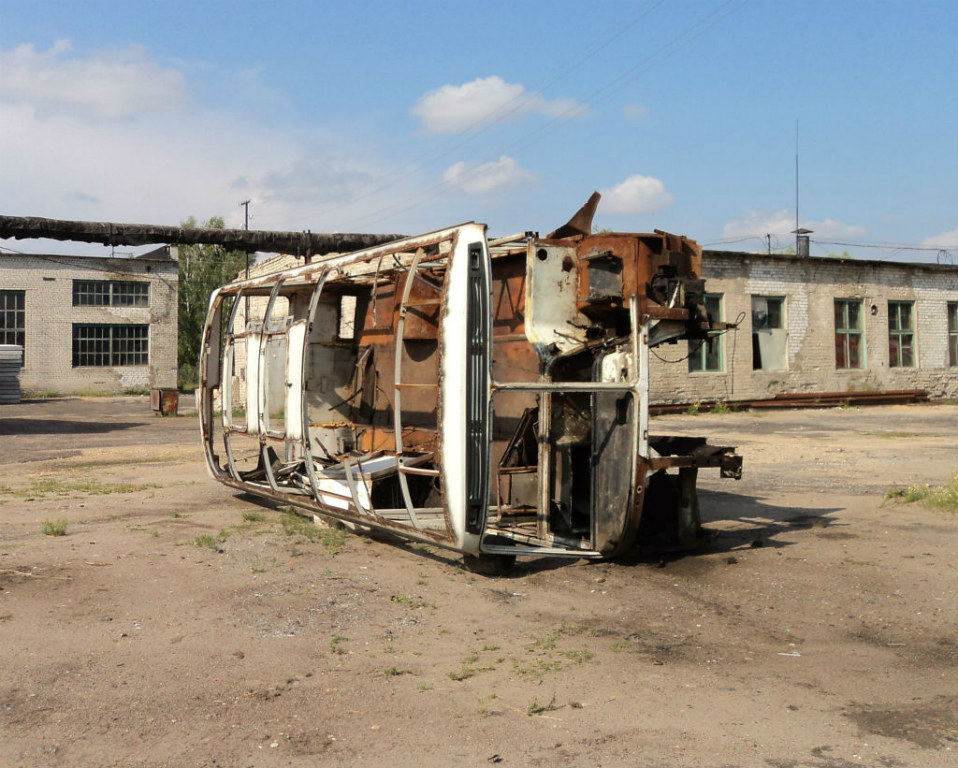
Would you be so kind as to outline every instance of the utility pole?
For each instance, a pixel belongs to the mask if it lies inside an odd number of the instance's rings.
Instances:
[[[244,208],[244,230],[248,231],[249,227],[249,207],[251,200],[242,201],[239,205]],[[245,276],[247,280],[249,277],[249,253],[247,250],[246,257],[246,267]]]
[[[248,199],[238,204],[244,208],[244,230],[248,231],[249,227],[249,206],[251,201]],[[244,315],[244,326],[249,323],[249,316],[250,306],[248,294],[244,291],[245,298]],[[245,279],[249,280],[249,271],[250,257],[248,249],[245,254]]]

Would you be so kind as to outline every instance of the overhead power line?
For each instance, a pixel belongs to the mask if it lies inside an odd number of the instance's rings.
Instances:
[[[848,241],[829,240],[813,239],[812,242],[827,245],[837,245],[845,247],[851,247],[870,248],[894,250],[930,251],[950,250],[955,248],[955,245],[949,246],[939,245],[935,246],[909,245],[903,244],[881,243],[875,243]]]

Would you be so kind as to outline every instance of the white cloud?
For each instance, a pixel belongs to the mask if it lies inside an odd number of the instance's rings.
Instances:
[[[754,237],[763,238],[768,234],[781,236],[792,233],[796,229],[794,214],[785,209],[774,212],[750,210],[725,224],[722,233],[725,239]],[[829,218],[821,221],[807,220],[801,221],[801,227],[811,230],[813,239],[838,238],[859,238],[865,235],[866,229],[859,225],[849,225]]]
[[[188,98],[183,77],[179,71],[162,66],[150,58],[142,47],[134,45],[119,49],[99,51],[88,57],[72,56],[69,42],[61,39],[46,51],[37,51],[32,44],[21,45],[11,50],[0,51],[0,102],[29,105],[41,116],[68,114],[87,118],[112,119],[128,118],[139,114],[180,110],[187,104]]]
[[[459,85],[445,85],[421,96],[412,110],[412,114],[420,118],[425,129],[433,133],[457,133],[466,132],[487,123],[530,114],[542,114],[554,117],[585,110],[584,106],[572,99],[547,100],[540,93],[529,93],[522,84],[507,83],[500,76],[490,76]]]
[[[730,221],[725,224],[722,231],[723,238],[729,239],[743,237],[763,237],[767,234],[785,235],[795,229],[795,220],[785,208],[777,212],[749,210],[737,218]]]
[[[638,104],[631,104],[623,107],[623,114],[625,118],[631,122],[635,122],[639,123],[644,122],[649,118],[649,110],[646,106]]]
[[[341,148],[335,154],[288,132],[243,121],[232,115],[193,108],[185,119],[179,114],[155,115],[152,119],[119,121],[85,120],[59,113],[40,119],[30,106],[0,103],[0,124],[4,133],[0,148],[0,167],[9,183],[0,186],[0,209],[4,214],[85,220],[176,224],[192,215],[201,221],[211,216],[224,216],[227,226],[243,227],[241,200],[250,199],[251,228],[326,231],[344,230],[372,212],[403,202],[420,191],[418,186],[359,194],[395,171],[377,162],[376,153],[367,147],[348,149],[349,139],[326,139]],[[29,241],[8,241],[6,247],[34,252],[43,245]],[[91,247],[65,243],[54,246],[57,252],[91,252]],[[387,226],[397,225],[366,222],[366,227]]]
[[[186,73],[156,64],[141,48],[76,55],[65,41],[39,53],[32,44],[0,52],[0,166],[8,183],[0,186],[0,211],[7,214],[69,219],[176,224],[192,215],[199,220],[222,215],[228,227],[244,225],[240,200],[249,199],[252,228],[327,231],[343,230],[365,220],[371,231],[396,224],[368,220],[370,213],[397,207],[419,193],[423,185],[410,181],[400,191],[381,181],[398,175],[388,161],[380,162],[376,149],[347,135],[267,125],[189,100]],[[5,247],[36,252],[50,245],[37,241],[6,241]],[[59,252],[91,252],[93,246],[65,243],[53,246]]]
[[[602,198],[600,206],[603,213],[622,214],[646,214],[662,210],[672,205],[675,197],[666,190],[663,182],[657,178],[637,174],[631,176],[612,188],[601,190]]]
[[[946,249],[953,249],[958,248],[958,228],[925,238],[920,244],[924,247],[936,247]]]
[[[444,173],[443,181],[451,187],[460,189],[470,194],[486,194],[496,190],[518,186],[535,180],[537,176],[520,167],[514,158],[504,155],[499,160],[476,166],[472,166],[460,161],[449,167]]]
[[[846,224],[829,218],[821,221],[807,220],[802,225],[803,227],[812,230],[813,234],[813,238],[828,238],[832,237],[847,238],[862,238],[866,233],[866,228],[860,225],[854,225]]]
[[[243,227],[242,200],[250,200],[250,226],[256,229],[417,233],[454,221],[483,217],[482,206],[502,202],[494,196],[536,179],[508,155],[483,165],[459,163],[445,171],[449,185],[483,199],[446,195],[438,199],[429,185],[429,169],[403,164],[371,138],[320,125],[293,126],[264,121],[263,110],[250,109],[250,94],[243,93],[242,113],[231,112],[229,97],[222,109],[187,97],[198,85],[191,77],[209,74],[201,67],[186,69],[159,67],[142,50],[128,56],[126,69],[104,52],[77,54],[62,43],[39,53],[30,45],[0,53],[0,168],[7,183],[0,185],[0,212],[10,215],[121,222],[176,224],[193,215],[198,221],[221,215],[229,227]],[[96,245],[10,239],[0,246],[30,252],[93,253]],[[79,84],[86,72],[99,86],[70,95],[69,83]],[[156,75],[156,89],[149,92],[149,74]],[[256,94],[254,107],[270,94]],[[151,96],[140,100],[140,86]]]

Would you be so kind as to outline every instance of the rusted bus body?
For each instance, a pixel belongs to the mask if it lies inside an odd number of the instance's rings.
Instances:
[[[713,448],[698,438],[663,438],[648,435],[648,363],[650,347],[679,338],[704,338],[720,329],[704,313],[700,250],[692,240],[663,233],[539,238],[531,234],[488,241],[484,225],[469,224],[315,262],[280,273],[230,284],[213,295],[202,348],[200,417],[208,463],[213,476],[226,484],[324,516],[363,527],[387,530],[476,557],[507,559],[524,553],[612,558],[648,534],[687,544],[699,533],[695,478],[699,467],[717,467],[728,476],[739,476],[742,462],[731,448]]]

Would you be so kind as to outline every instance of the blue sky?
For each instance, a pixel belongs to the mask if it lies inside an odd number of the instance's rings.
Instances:
[[[167,224],[222,215],[230,226],[243,226],[242,200],[250,199],[251,228],[416,234],[467,220],[488,222],[492,235],[534,230],[545,233],[564,222],[596,188],[604,193],[594,225],[619,231],[664,229],[690,236],[710,247],[761,251],[789,246],[795,226],[795,150],[799,153],[799,223],[812,230],[812,254],[848,251],[861,258],[936,261],[939,246],[958,258],[958,3],[953,0],[644,0],[640,2],[348,2],[56,2],[0,0],[0,214]],[[67,250],[67,245],[9,241],[17,250]]]

